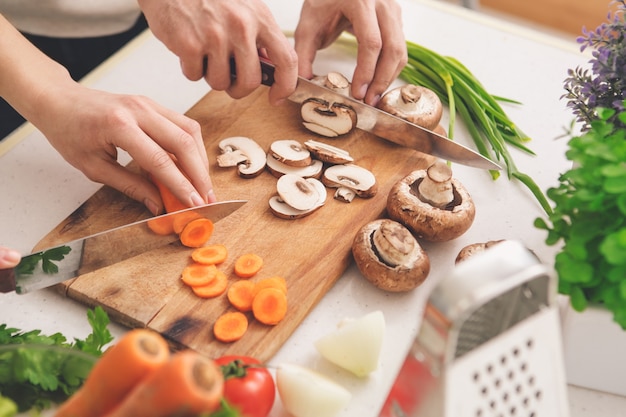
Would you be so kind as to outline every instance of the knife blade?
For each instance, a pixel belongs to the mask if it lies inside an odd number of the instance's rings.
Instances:
[[[186,215],[191,212],[216,222],[228,216],[248,201],[242,200],[231,200],[204,205],[135,222],[52,247],[24,256],[16,268],[0,270],[0,294],[14,291],[18,294],[24,294],[35,290],[42,289],[116,263],[143,253],[172,243],[178,240],[178,234],[160,235],[150,229],[150,222],[165,218]]]
[[[298,77],[296,90],[288,99],[299,104],[312,97],[318,98],[331,103],[337,103],[350,106],[356,111],[357,117],[356,127],[397,144],[449,161],[476,168],[492,170],[502,170],[498,164],[475,151],[444,136],[364,103],[351,97],[342,95],[302,77]],[[262,85],[271,86],[274,82],[274,65],[261,57]],[[234,59],[231,63],[231,74],[235,79],[236,73]]]

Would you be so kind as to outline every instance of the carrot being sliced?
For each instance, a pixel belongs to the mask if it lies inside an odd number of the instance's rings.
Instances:
[[[219,264],[225,261],[227,257],[228,253],[226,246],[219,244],[215,244],[202,247],[194,250],[191,255],[192,258],[195,262],[203,264]]]
[[[287,297],[285,293],[278,289],[274,288],[264,288],[255,295],[252,306],[252,311],[255,318],[262,323],[270,325],[274,325],[278,323],[286,316],[287,308]]]
[[[175,233],[180,234],[184,229],[186,225],[192,221],[203,217],[200,214],[194,211],[183,211],[185,212],[178,213],[173,216],[173,228]]]
[[[136,329],[128,332],[114,345],[106,351],[93,367],[82,387],[59,407],[54,417],[79,417],[102,416],[106,415],[120,405],[133,387],[167,362],[170,357],[169,347],[165,341],[158,333],[145,329]]]
[[[272,276],[274,277],[266,278],[260,280],[255,283],[254,296],[260,291],[265,288],[274,288],[278,289],[287,294],[287,288],[286,281],[283,277],[279,276]]]
[[[245,333],[248,327],[248,319],[242,312],[236,311],[238,312],[228,312],[221,315],[216,321],[213,328],[214,335],[217,340],[228,343],[239,340]]]
[[[244,312],[250,311],[252,308],[252,302],[254,297],[256,285],[254,282],[247,280],[240,280],[233,283],[228,290],[227,297],[232,306],[238,310]]]
[[[217,410],[220,406],[220,402],[223,395],[224,378],[220,368],[211,360],[192,350],[184,350],[173,354],[170,360],[137,385],[128,395],[122,404],[105,417],[159,417],[207,415]],[[109,371],[121,374],[125,373],[125,368],[113,367]],[[103,416],[103,414],[91,414],[91,416]]]
[[[214,280],[216,275],[218,271],[216,265],[205,265],[196,263],[192,263],[183,269],[181,277],[182,281],[189,286],[194,287],[208,285]]]
[[[198,296],[202,298],[213,298],[218,296],[222,294],[226,291],[228,284],[228,278],[224,272],[223,272],[218,269],[213,279],[206,285],[198,286],[191,287],[192,291]]]
[[[171,216],[158,216],[154,218],[147,221],[147,225],[150,230],[156,234],[165,236],[167,235],[174,234],[173,220]]]
[[[193,248],[197,248],[203,246],[210,238],[214,229],[214,223],[209,219],[202,218],[193,220],[186,225],[179,236],[181,243],[185,246]]]
[[[252,253],[248,253],[240,256],[236,261],[234,267],[234,271],[236,275],[242,278],[249,278],[255,275],[261,268],[263,264],[263,259],[259,255]]]
[[[150,180],[154,183],[158,190],[164,205],[165,212],[170,213],[178,211],[189,208],[186,204],[184,204],[162,183],[158,180],[156,178],[154,175],[150,174],[149,176]]]

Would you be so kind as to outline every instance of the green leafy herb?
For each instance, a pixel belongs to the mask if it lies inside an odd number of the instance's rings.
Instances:
[[[600,303],[613,312],[614,320],[626,330],[626,130],[614,125],[615,118],[626,123],[626,112],[600,108],[596,112],[597,118],[590,122],[589,129],[581,135],[570,139],[566,156],[575,166],[559,177],[559,186],[548,189],[547,195],[554,203],[554,210],[547,220],[540,218],[535,220],[535,226],[548,232],[546,243],[552,245],[563,242],[563,246],[555,259],[555,266],[559,279],[559,292],[569,295],[572,307],[581,312],[591,303]]]
[[[48,274],[54,274],[58,272],[58,266],[53,262],[58,262],[64,259],[65,256],[71,252],[71,247],[67,246],[60,246],[46,251],[23,258],[17,268],[18,273],[24,275],[29,275],[33,273],[37,265],[41,262],[43,271]]]
[[[77,339],[69,343],[62,334],[42,335],[40,330],[24,332],[18,329],[9,327],[5,324],[0,324],[0,395],[12,399],[18,406],[19,412],[31,409],[44,409],[55,403],[63,402],[81,386],[98,357],[102,354],[104,346],[114,339],[108,330],[109,318],[100,306],[88,311],[88,320],[92,328],[92,333],[83,340]]]

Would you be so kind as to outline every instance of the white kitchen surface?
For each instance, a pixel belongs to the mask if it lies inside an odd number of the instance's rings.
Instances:
[[[408,294],[389,294],[376,290],[363,279],[355,268],[350,268],[318,305],[272,360],[271,365],[292,362],[313,368],[347,387],[354,395],[341,417],[374,416],[382,404],[419,325],[423,307],[432,286],[450,271],[458,250],[466,244],[504,238],[521,240],[550,265],[556,249],[544,246],[545,234],[532,226],[533,220],[542,214],[541,209],[524,187],[503,177],[494,182],[486,172],[454,164],[454,175],[464,184],[475,200],[477,215],[473,226],[466,234],[452,242],[424,245],[431,259],[431,275],[422,287]],[[575,44],[485,17],[475,12],[446,4],[428,1],[400,0],[404,12],[403,21],[406,38],[445,55],[454,56],[467,66],[493,94],[515,99],[524,104],[504,106],[509,115],[533,140],[528,144],[538,155],[531,157],[512,151],[519,170],[533,176],[543,190],[556,184],[558,175],[569,167],[564,155],[566,141],[559,138],[573,117],[560,98],[567,69],[587,62]],[[0,144],[0,245],[10,246],[26,253],[47,233],[100,188],[62,160],[38,131],[27,125]],[[147,32],[92,73],[84,82],[92,87],[109,91],[145,95],[174,110],[185,112],[210,90],[203,82],[190,82],[181,75],[177,58]],[[379,369],[366,379],[352,377],[323,361],[313,347],[313,341],[332,330],[342,317],[356,317],[378,308],[386,316],[387,330]],[[0,294],[0,321],[25,330],[40,329],[47,333],[60,331],[68,337],[84,337],[89,331],[84,306],[49,291],[42,291],[23,296]],[[626,416],[626,398],[569,385],[569,399],[572,417]],[[351,76],[355,58],[342,47],[335,46],[319,53],[315,68],[317,74],[335,70]],[[279,24],[286,30],[294,30],[302,1],[267,0]],[[472,147],[465,130],[458,125],[455,139]],[[278,404],[273,413],[274,417],[285,415]],[[120,335],[127,329],[113,325],[115,334]]]

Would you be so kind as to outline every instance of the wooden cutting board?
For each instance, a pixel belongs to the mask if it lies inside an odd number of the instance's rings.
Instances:
[[[176,243],[79,277],[62,285],[60,289],[69,297],[89,306],[100,305],[108,312],[112,320],[131,327],[147,327],[162,333],[175,346],[193,348],[212,357],[232,353],[252,355],[263,361],[270,359],[316,304],[340,277],[352,260],[350,247],[355,234],[362,225],[384,214],[387,195],[392,185],[413,170],[427,167],[434,159],[418,152],[395,145],[359,130],[339,139],[328,139],[315,136],[302,127],[297,104],[291,102],[277,108],[269,104],[265,86],[246,98],[235,101],[222,92],[211,92],[186,113],[200,122],[211,167],[211,175],[218,199],[245,199],[249,202],[228,217],[218,222],[210,242],[226,244],[230,258],[219,267],[235,281],[231,266],[239,254],[253,252],[263,257],[265,265],[254,280],[280,274],[288,283],[288,313],[286,318],[276,326],[267,326],[255,321],[250,315],[250,327],[242,340],[229,344],[216,341],[212,334],[212,325],[220,314],[232,310],[225,296],[207,300],[198,298],[180,280],[180,272],[190,261],[191,250]],[[276,179],[268,171],[253,179],[243,179],[238,176],[236,168],[221,168],[216,165],[217,141],[230,136],[248,136],[267,149],[272,141],[282,139],[295,139],[303,142],[309,139],[324,141],[349,151],[357,164],[373,171],[379,185],[378,195],[369,199],[356,198],[349,204],[333,199],[334,190],[329,190],[325,206],[309,216],[298,220],[285,220],[274,216],[269,209],[268,201],[276,192]],[[111,188],[103,187],[42,240],[36,247],[43,248],[150,216],[144,207]]]

